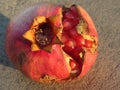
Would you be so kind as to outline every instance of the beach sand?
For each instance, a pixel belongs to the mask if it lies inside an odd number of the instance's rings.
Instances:
[[[0,90],[120,90],[120,0],[0,0]],[[49,1],[54,3],[68,6],[74,4],[80,4],[90,15],[94,21],[99,37],[99,54],[97,59],[91,70],[87,73],[88,74],[79,80],[68,82],[61,83],[47,84],[35,83],[37,82],[32,81],[27,78],[11,64],[5,53],[4,44],[6,28],[10,20],[21,11],[33,4],[40,2],[41,1]]]

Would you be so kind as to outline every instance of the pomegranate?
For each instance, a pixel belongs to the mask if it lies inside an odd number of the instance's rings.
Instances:
[[[95,61],[98,53],[97,51],[98,43],[98,36],[96,30],[96,29],[92,20],[85,10],[78,5],[73,5],[69,8],[60,6],[61,5],[55,5],[46,3],[42,3],[33,6],[24,11],[23,13],[19,15],[9,23],[9,24],[6,35],[6,45],[5,43],[6,52],[8,56],[12,62],[16,67],[18,69],[24,74],[28,77],[35,81],[40,82],[52,82],[57,81],[57,82],[71,79],[80,78],[86,74],[89,70]]]

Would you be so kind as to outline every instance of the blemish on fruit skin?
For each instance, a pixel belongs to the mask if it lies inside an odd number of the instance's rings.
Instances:
[[[33,80],[39,82],[46,82],[50,83],[52,81],[62,81],[66,80],[71,79],[71,80],[82,76],[86,74],[91,67],[95,61],[97,54],[98,38],[96,30],[94,27],[94,25],[89,16],[85,11],[84,9],[77,5],[73,5],[69,8],[63,7],[59,5],[53,5],[48,3],[44,3],[42,4],[38,4],[34,6],[34,10],[33,10],[25,11],[25,12],[23,16],[27,17],[28,16],[32,17],[32,18],[29,18],[33,21],[30,27],[23,35],[19,35],[22,41],[18,41],[18,34],[17,32],[14,36],[12,33],[16,29],[14,25],[15,25],[19,24],[17,28],[18,31],[21,31],[21,29],[25,30],[25,27],[22,27],[22,25],[27,19],[23,17],[18,17],[17,21],[18,20],[20,20],[20,22],[16,21],[14,21],[13,25],[14,27],[7,28],[10,33],[7,33],[6,41],[7,43],[6,47],[6,51],[9,57],[14,64],[27,76]],[[21,42],[15,45],[17,46],[15,48],[14,46],[12,53],[11,51],[10,53],[12,44],[9,40],[10,37],[15,42]],[[24,41],[30,41],[29,45]],[[29,16],[29,12],[33,11],[32,12],[32,15],[30,15]],[[11,58],[12,56],[16,56],[16,58]],[[32,16],[33,15],[35,17],[33,18]],[[25,19],[20,19],[23,18]],[[91,33],[93,34],[88,34]]]
[[[20,53],[18,57],[18,61],[20,61],[20,65],[22,65],[25,60],[26,56],[25,53]]]

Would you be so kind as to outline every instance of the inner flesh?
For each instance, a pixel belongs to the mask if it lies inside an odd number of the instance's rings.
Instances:
[[[63,18],[62,22],[63,26],[62,39],[63,44],[64,42],[64,46],[63,48],[64,52],[68,54],[72,59],[70,59],[71,73],[71,75],[75,76],[80,74],[81,71],[84,58],[84,54],[85,52],[84,48],[91,48],[93,43],[91,40],[88,40],[84,38],[82,34],[78,33],[78,28],[76,27],[84,28],[86,29],[82,29],[83,34],[86,34],[87,32],[87,24],[80,15],[80,13],[79,15],[77,9],[75,5],[74,5],[69,8],[63,8]],[[82,25],[83,23],[83,27]]]

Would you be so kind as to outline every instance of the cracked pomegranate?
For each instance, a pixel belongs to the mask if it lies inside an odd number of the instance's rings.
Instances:
[[[89,70],[94,63],[96,59],[97,55],[98,37],[94,24],[92,20],[85,10],[78,5],[73,5],[69,8],[64,7],[57,5],[42,3],[43,4],[38,4],[29,8],[9,23],[9,24],[6,35],[6,51],[8,56],[12,62],[16,67],[17,68],[22,71],[23,74],[35,81],[40,82],[47,82],[62,81],[72,79],[79,78],[85,75]]]

